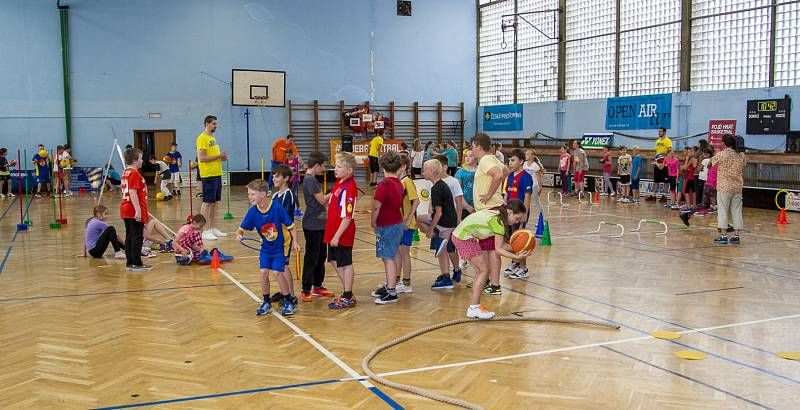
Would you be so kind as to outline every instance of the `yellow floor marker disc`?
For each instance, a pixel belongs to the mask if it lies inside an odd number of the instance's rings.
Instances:
[[[689,360],[700,360],[707,359],[708,355],[704,353],[698,351],[690,350],[682,350],[675,353],[677,357]]]
[[[655,331],[650,334],[650,335],[655,338],[672,340],[680,338],[680,334],[674,332],[664,331]]]
[[[793,352],[786,351],[782,352],[778,352],[777,355],[782,358],[789,360],[800,360],[800,352]]]

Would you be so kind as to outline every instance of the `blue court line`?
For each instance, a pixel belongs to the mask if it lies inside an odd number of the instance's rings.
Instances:
[[[691,346],[687,344],[673,340],[663,339],[664,341],[694,350],[703,352],[713,357],[773,376],[800,385],[800,381],[788,376],[753,365],[752,365],[705,350]],[[521,295],[548,303],[552,305],[587,315],[594,318],[616,324],[620,326],[640,333],[644,335],[649,335],[649,332],[637,328],[630,325],[607,318],[585,311],[539,297],[505,286],[500,285],[502,288]],[[413,259],[433,265],[435,265],[428,261],[422,260],[412,256]],[[464,276],[473,277],[465,273]],[[366,242],[358,238],[355,238],[361,241]]]
[[[9,211],[11,207],[15,204],[16,201],[11,201],[9,205],[0,217],[0,222],[4,218]]]
[[[615,353],[649,366],[671,374],[678,377],[688,380],[735,398],[761,408],[768,409],[773,409],[770,407],[746,398],[697,379],[651,363],[615,349],[605,346],[599,346],[602,348]]]
[[[402,406],[393,400],[379,389],[374,386],[368,389],[376,395],[387,403],[391,407],[396,410],[403,410]]]
[[[5,265],[9,257],[12,248],[13,247],[9,246],[2,261],[2,263],[0,263],[0,274],[2,273]]]
[[[332,379],[321,381],[295,384],[256,389],[238,391],[215,394],[189,397],[174,399],[170,400],[156,401],[108,407],[95,408],[91,410],[111,410],[133,408],[152,406],[166,404],[176,403],[233,396],[289,389],[329,384],[350,381],[356,381],[354,380]]]

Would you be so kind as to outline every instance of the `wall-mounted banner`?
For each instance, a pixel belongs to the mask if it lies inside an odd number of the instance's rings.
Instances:
[[[628,130],[657,129],[661,127],[669,129],[671,125],[671,106],[672,94],[656,94],[651,95],[611,98],[607,98],[606,130]]]
[[[356,166],[361,167],[366,167],[368,164],[368,157],[370,141],[354,141],[352,144],[352,152],[356,161]],[[330,140],[330,152],[331,164],[335,166],[335,160],[336,154],[342,151],[342,142],[339,138],[334,140]],[[386,139],[381,148],[381,153],[384,153],[390,150],[399,152],[402,141],[398,140]]]
[[[581,143],[581,147],[585,149],[602,149],[603,146],[607,146],[611,147],[613,144],[613,134],[609,133],[585,133],[582,137]]]
[[[505,105],[483,106],[483,131],[523,131],[523,104],[507,104]]]
[[[736,135],[736,120],[709,120],[709,136],[708,140],[715,150],[719,151],[723,149],[722,136],[726,134]]]

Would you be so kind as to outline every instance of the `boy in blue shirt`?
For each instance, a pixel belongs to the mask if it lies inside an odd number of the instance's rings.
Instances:
[[[35,195],[36,198],[42,198],[42,188],[46,186],[46,194],[49,198],[51,194],[51,178],[49,164],[48,154],[43,145],[39,144],[36,152],[32,159],[34,167],[37,185],[37,192]]]
[[[282,315],[292,315],[296,310],[291,281],[287,281],[284,272],[287,260],[284,251],[284,244],[286,240],[283,227],[286,227],[291,238],[295,252],[300,252],[300,246],[297,242],[293,218],[288,215],[283,207],[271,200],[268,195],[269,185],[265,180],[254,180],[247,185],[248,199],[253,205],[246,214],[237,232],[236,240],[241,243],[244,231],[251,231],[255,229],[261,239],[262,243],[259,257],[263,302],[257,310],[257,315],[263,315],[271,312],[269,272],[274,272],[277,279],[282,298]]]
[[[530,204],[533,187],[533,180],[531,175],[522,168],[525,160],[525,155],[523,151],[519,149],[514,149],[510,154],[508,163],[511,170],[506,181],[506,195],[505,199],[507,203],[515,199],[522,201],[526,210],[530,210]],[[508,277],[516,279],[529,277],[526,261],[524,258],[513,262],[504,272]],[[510,227],[509,234],[513,234],[514,231],[525,228],[528,222],[529,216],[528,212],[525,220]]]
[[[177,149],[178,145],[176,142],[172,142],[170,152],[166,155],[172,160],[169,164],[169,170],[171,174],[171,181],[173,185],[173,189],[172,191],[173,195],[179,196],[181,195],[180,184],[181,184],[180,169],[182,166],[182,157],[181,153]]]
[[[631,180],[630,184],[630,188],[632,192],[633,203],[637,205],[641,204],[640,203],[639,196],[640,180],[642,175],[642,159],[639,153],[639,148],[636,144],[632,148],[633,157],[632,162],[630,178]],[[654,188],[655,188],[657,184],[654,184]]]

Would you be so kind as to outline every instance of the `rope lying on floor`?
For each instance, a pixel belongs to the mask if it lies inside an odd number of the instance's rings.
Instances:
[[[362,367],[366,375],[376,382],[383,385],[396,389],[405,391],[438,401],[473,410],[484,410],[481,406],[465,401],[431,392],[420,388],[390,381],[378,375],[369,368],[369,363],[381,352],[423,334],[442,328],[460,324],[477,322],[486,323],[501,321],[526,321],[571,324],[589,325],[615,329],[619,330],[620,326],[601,321],[565,319],[536,317],[504,316],[494,318],[490,320],[470,319],[459,319],[432,325],[415,331],[406,335],[388,342],[373,349],[362,361]]]

